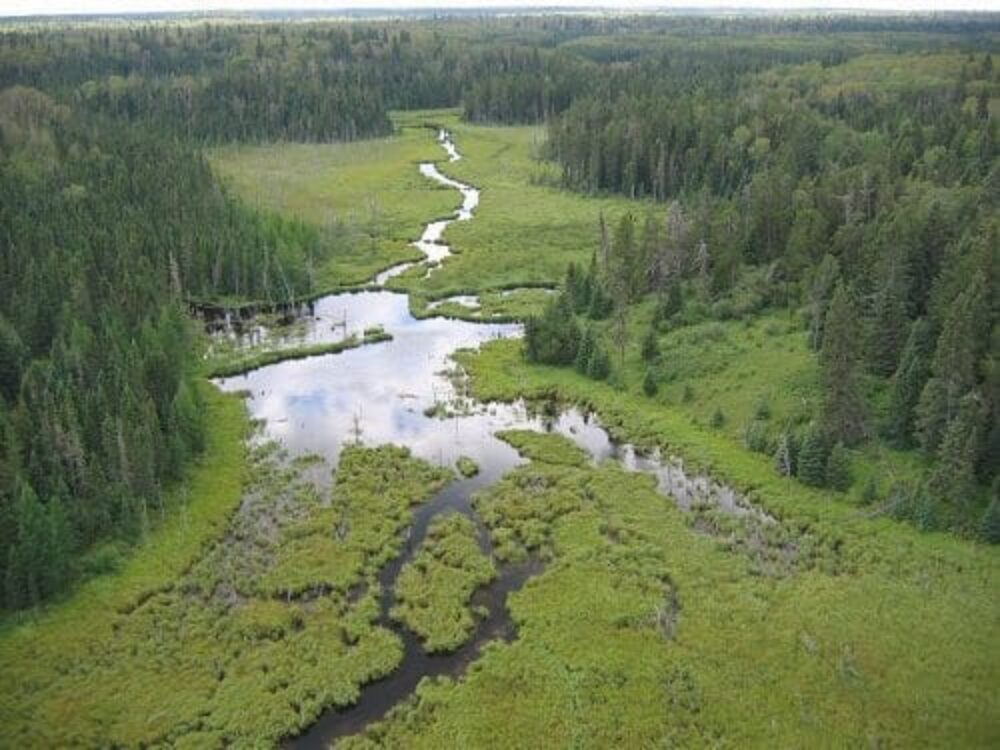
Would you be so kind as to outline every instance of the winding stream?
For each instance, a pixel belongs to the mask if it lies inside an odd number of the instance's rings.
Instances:
[[[453,466],[459,456],[470,456],[481,468],[475,477],[453,481],[427,503],[416,507],[404,552],[380,572],[382,624],[401,636],[405,649],[401,666],[389,676],[364,687],[357,703],[348,709],[327,711],[316,724],[288,744],[300,748],[326,747],[332,739],[357,732],[411,694],[422,676],[460,674],[488,641],[516,635],[506,608],[506,597],[538,570],[531,565],[500,567],[498,578],[475,593],[474,603],[484,605],[489,612],[463,647],[449,655],[428,655],[412,633],[389,618],[396,576],[419,546],[433,517],[444,512],[461,512],[476,521],[482,551],[491,553],[489,536],[471,506],[471,493],[496,481],[524,460],[508,445],[494,436],[497,431],[513,428],[557,432],[581,447],[596,461],[619,459],[628,469],[655,474],[660,490],[684,507],[703,500],[735,513],[755,512],[735,492],[703,476],[688,476],[679,460],[640,455],[629,445],[616,445],[594,419],[572,407],[551,418],[532,413],[524,402],[483,404],[470,401],[447,374],[455,368],[449,357],[458,348],[475,347],[490,339],[520,336],[520,325],[484,323],[438,318],[416,319],[410,314],[407,295],[383,290],[329,295],[318,300],[295,336],[295,343],[334,341],[377,325],[393,335],[393,340],[325,356],[283,362],[217,382],[225,391],[246,391],[251,416],[265,421],[264,436],[280,441],[292,455],[317,453],[335,468],[343,443],[358,440],[371,446],[389,442],[408,446],[414,455],[440,465]],[[451,253],[442,236],[449,223],[472,219],[480,191],[443,175],[432,163],[419,166],[424,176],[460,191],[463,202],[452,217],[430,222],[415,245],[425,253],[428,273]],[[378,286],[418,263],[402,263],[376,276]],[[441,132],[438,140],[453,162],[461,157],[447,133]],[[451,417],[429,416],[445,404]]]

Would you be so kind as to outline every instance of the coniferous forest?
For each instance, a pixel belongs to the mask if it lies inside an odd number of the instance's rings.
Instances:
[[[401,12],[397,15],[252,14],[0,19],[0,650],[25,693],[0,697],[0,746],[270,746],[297,738],[352,747],[455,746],[809,746],[817,743],[986,747],[1000,739],[997,698],[997,553],[1000,537],[1000,19],[996,13],[886,14]],[[136,695],[145,724],[116,716],[112,697],[138,676],[174,682],[177,700],[159,711]],[[801,701],[748,720],[732,686],[748,681]],[[773,641],[748,641],[731,666],[705,667],[718,644],[747,638],[774,617]],[[442,655],[439,681],[408,682],[414,649]],[[895,628],[927,656],[922,666],[885,640]],[[488,436],[458,437],[460,420],[487,420]],[[66,669],[39,656],[53,643],[66,644]],[[72,641],[68,619],[90,624],[92,642]],[[838,612],[840,631],[801,613]],[[512,728],[496,729],[486,712],[509,712]],[[678,484],[668,461],[679,461],[692,483]],[[552,718],[574,713],[577,735]],[[361,357],[380,346],[387,366]],[[702,592],[719,589],[731,613]]]

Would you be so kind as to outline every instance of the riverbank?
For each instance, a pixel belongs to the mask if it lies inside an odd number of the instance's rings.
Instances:
[[[361,336],[352,334],[339,341],[316,344],[285,347],[277,349],[256,349],[235,351],[211,358],[205,365],[205,375],[209,378],[224,378],[244,374],[250,371],[281,362],[339,353],[350,349],[392,340],[392,336],[381,329],[372,329],[363,332]]]
[[[222,532],[241,499],[247,471],[245,438],[250,427],[241,397],[224,394],[206,383],[201,392],[206,411],[206,440],[204,453],[192,465],[185,480],[165,493],[163,518],[152,528],[142,543],[115,560],[109,571],[84,582],[65,599],[45,607],[8,616],[0,628],[0,661],[4,666],[5,679],[0,690],[0,737],[11,746],[53,746],[84,742],[81,722],[94,722],[100,719],[81,715],[72,701],[52,701],[52,696],[67,688],[66,665],[88,663],[102,644],[115,640],[118,621],[158,592],[171,590],[178,575],[187,570]],[[122,685],[118,698],[131,690]],[[60,735],[66,741],[54,741]]]
[[[682,610],[663,676],[683,674],[684,697],[669,732],[689,743],[716,736],[738,745],[823,745],[833,736],[843,740],[983,747],[995,739],[995,730],[997,665],[982,662],[998,639],[997,549],[939,534],[921,534],[905,524],[869,515],[829,492],[808,489],[773,474],[767,458],[747,452],[666,407],[581,377],[570,369],[528,366],[521,359],[518,341],[487,344],[481,354],[463,353],[458,358],[470,373],[472,395],[481,400],[532,398],[588,405],[617,437],[678,454],[749,493],[754,501],[795,532],[793,548],[806,539],[823,540],[836,557],[836,566],[815,565],[776,579],[753,574],[724,539],[714,539],[632,483],[606,482],[590,493],[598,503],[635,517],[623,526],[604,527],[614,539],[653,536],[674,587]],[[525,643],[491,652],[466,681],[427,686],[412,703],[370,734],[385,746],[429,747],[458,731],[477,737],[486,714],[511,716],[514,738],[540,716],[529,702],[541,701],[553,714],[579,691],[540,677],[537,692],[522,698],[495,692],[533,652],[531,622],[553,620],[546,599],[570,584],[546,572],[511,603]],[[566,556],[592,554],[609,543],[584,531],[584,521],[569,514],[549,536]],[[582,593],[577,581],[578,610],[557,617],[567,630],[549,637],[576,643],[586,653],[577,618],[590,619],[602,606]],[[597,469],[584,469],[585,483],[595,482]],[[693,701],[698,708],[685,718],[684,701]],[[560,737],[556,725],[534,730]],[[984,710],[983,700],[992,700],[993,710]]]

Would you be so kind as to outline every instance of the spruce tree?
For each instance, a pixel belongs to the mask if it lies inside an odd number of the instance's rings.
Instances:
[[[9,404],[13,404],[18,392],[20,383],[27,357],[27,350],[15,328],[0,313],[0,398],[6,399]]]
[[[896,370],[907,329],[906,302],[906,293],[901,270],[895,261],[890,261],[891,265],[876,294],[872,319],[871,338],[869,344],[869,363],[873,373],[883,376],[889,376]]]
[[[647,368],[643,382],[643,390],[645,394],[650,397],[656,395],[659,387],[652,368]]]
[[[826,472],[828,452],[824,438],[820,431],[815,427],[811,427],[807,432],[803,440],[798,454],[797,471],[798,478],[805,484],[816,487],[824,486],[826,482]]]
[[[843,444],[838,442],[829,453],[825,469],[826,481],[827,486],[842,492],[848,490],[851,484],[850,459],[847,451]]]
[[[586,375],[592,354],[596,345],[595,337],[591,328],[588,325],[584,330],[581,338],[574,364],[575,369],[580,373]]]
[[[982,538],[990,544],[1000,544],[1000,497],[995,489],[992,498],[982,517],[979,530]]]
[[[659,357],[658,337],[654,328],[650,327],[643,339],[641,352],[643,360],[647,362],[653,362]]]
[[[985,411],[981,396],[974,391],[967,394],[961,401],[957,415],[949,422],[941,442],[936,465],[929,482],[929,489],[935,499],[941,501],[960,513],[970,505],[976,493],[976,479],[975,472],[982,436],[982,428]]]
[[[853,445],[865,436],[865,406],[861,393],[858,370],[859,327],[852,305],[845,287],[840,283],[834,293],[826,318],[820,360],[823,395],[821,426],[829,439]]]
[[[917,429],[921,445],[929,454],[936,451],[951,420],[957,415],[961,400],[976,386],[977,364],[986,336],[986,327],[990,323],[983,276],[977,273],[967,288],[959,294],[949,311],[938,340],[931,368],[932,376],[923,389],[917,408]]]
[[[673,277],[668,283],[665,291],[660,300],[658,308],[658,317],[662,320],[668,322],[683,309],[683,297],[680,281]]]
[[[18,608],[39,603],[46,594],[46,574],[49,525],[45,510],[31,486],[21,480],[16,491],[14,510],[16,538],[8,553],[5,582],[5,602],[8,608]]]
[[[922,318],[913,323],[901,356],[899,365],[893,377],[888,430],[889,436],[901,447],[907,447],[912,441],[915,419],[915,410],[930,373],[930,365],[934,342],[931,327],[926,319]]]
[[[786,431],[780,435],[774,457],[775,468],[777,472],[783,476],[793,476],[795,469],[793,459],[793,455],[789,433]]]

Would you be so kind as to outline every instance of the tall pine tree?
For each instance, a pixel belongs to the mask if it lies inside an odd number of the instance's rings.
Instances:
[[[847,445],[855,444],[866,435],[866,409],[861,392],[858,362],[859,358],[859,325],[847,291],[842,283],[838,283],[826,316],[820,360],[823,395],[821,426],[828,439],[832,442],[840,441]]]
[[[950,422],[957,415],[960,402],[976,385],[978,359],[986,338],[984,329],[989,323],[984,279],[981,274],[976,274],[967,288],[960,293],[951,307],[938,340],[931,368],[932,376],[924,388],[917,407],[918,434],[922,447],[929,453],[936,451]]]

